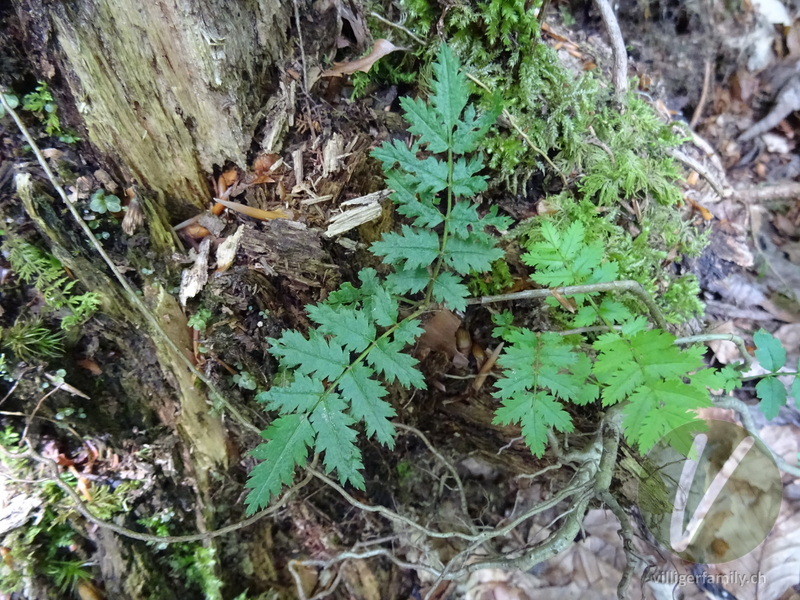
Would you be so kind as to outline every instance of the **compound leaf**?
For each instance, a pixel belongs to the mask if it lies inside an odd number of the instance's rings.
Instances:
[[[316,449],[325,453],[323,463],[327,472],[336,471],[339,481],[343,484],[348,482],[358,489],[364,489],[364,478],[360,471],[363,467],[360,451],[355,444],[356,432],[351,426],[354,422],[353,418],[345,412],[346,406],[342,398],[334,394],[328,394],[327,398],[322,401],[310,415],[310,422],[317,435],[316,440]]]
[[[306,415],[287,415],[275,419],[262,435],[268,442],[257,447],[253,452],[253,456],[263,461],[254,468],[246,484],[250,491],[245,501],[248,515],[255,513],[258,509],[267,505],[272,497],[277,496],[283,486],[291,483],[297,465],[304,465],[307,459],[308,447],[312,445],[314,440],[314,431]]]

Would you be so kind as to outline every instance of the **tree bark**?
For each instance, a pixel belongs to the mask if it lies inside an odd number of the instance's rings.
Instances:
[[[268,98],[279,88],[276,68],[286,52],[292,4],[276,0],[250,0],[231,4],[222,0],[82,0],[74,2],[45,2],[41,0],[14,0],[27,45],[36,51],[44,74],[60,73],[69,90],[89,141],[125,177],[136,180],[144,187],[164,194],[172,213],[204,207],[209,198],[208,177],[215,167],[231,161],[243,166]]]
[[[66,2],[43,0],[12,0],[28,59],[38,78],[46,80],[58,100],[61,119],[74,128],[96,153],[98,161],[121,182],[138,185],[147,218],[150,254],[159,264],[171,254],[170,226],[206,208],[211,198],[210,177],[229,162],[244,168],[254,152],[279,150],[282,136],[292,122],[298,81],[286,74],[286,67],[298,47],[292,2],[281,0],[245,0],[233,3],[218,0],[77,0]],[[75,234],[68,218],[59,215],[58,201],[29,188],[24,207],[49,247],[88,289],[102,293],[105,312],[103,334],[120,353],[116,373],[126,397],[141,404],[146,416],[135,422],[152,424],[156,415],[161,424],[174,428],[182,441],[186,480],[194,482],[196,525],[202,531],[236,519],[223,509],[237,493],[214,488],[229,465],[230,442],[224,422],[174,349],[149,330],[98,257],[86,252],[87,243]],[[94,539],[108,591],[117,599],[155,597],[166,576],[141,560],[142,547],[109,532],[100,532]],[[141,289],[144,299],[171,340],[189,355],[193,349],[183,309],[155,278],[142,276]],[[273,561],[271,544],[244,546],[235,572],[216,574],[239,590],[246,584],[267,589],[275,583],[274,568],[258,575],[260,566]],[[306,27],[323,11],[316,24],[338,22],[336,3],[318,2],[312,12],[307,0],[298,0]],[[303,55],[311,61],[322,48],[333,48],[339,28],[327,26],[312,35]],[[143,266],[148,250],[129,248],[127,257],[115,257],[131,266]],[[258,530],[269,538],[272,524],[264,522]],[[242,569],[259,561],[254,573],[244,576]],[[121,430],[134,424],[121,421],[114,426]]]

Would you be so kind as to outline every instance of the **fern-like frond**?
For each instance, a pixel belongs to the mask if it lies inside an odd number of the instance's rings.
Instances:
[[[572,431],[573,427],[570,415],[564,410],[562,402],[569,401],[582,405],[592,401],[597,397],[598,387],[586,379],[590,369],[590,361],[586,355],[577,351],[562,337],[554,333],[536,333],[526,329],[513,329],[504,336],[509,344],[497,362],[503,370],[503,376],[496,384],[497,391],[493,395],[501,401],[502,405],[496,412],[495,422],[500,424],[519,423],[528,446],[536,456],[542,456],[546,445],[548,432],[552,429],[564,432]]]

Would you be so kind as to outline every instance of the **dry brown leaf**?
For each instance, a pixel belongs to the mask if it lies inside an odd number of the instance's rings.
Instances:
[[[564,309],[571,313],[576,313],[576,304],[573,299],[569,299],[558,293],[555,289],[551,289],[550,292],[551,294],[558,302]]]
[[[77,361],[76,362],[77,365],[89,371],[93,375],[97,376],[103,374],[103,371],[97,363],[93,360],[88,358],[84,358]]]
[[[265,154],[259,154],[255,159],[253,163],[252,169],[255,174],[259,176],[267,174],[278,160],[280,158],[278,154],[270,153]]]
[[[323,77],[340,77],[346,74],[351,74],[357,72],[368,72],[376,61],[392,52],[406,49],[401,47],[397,47],[386,39],[377,39],[371,52],[367,55],[357,60],[341,63],[334,63],[334,68],[325,71],[320,75]]]
[[[450,311],[445,309],[436,312],[424,325],[425,331],[419,339],[418,346],[420,350],[430,350],[442,352],[452,359],[456,366],[463,367],[467,365],[467,359],[459,350],[457,346],[457,332],[461,325],[461,319]]]
[[[691,197],[686,197],[686,199],[691,206],[702,216],[703,220],[708,221],[712,220],[713,216],[711,212],[705,207],[695,201]]]
[[[76,592],[81,600],[104,600],[105,598],[101,591],[90,582],[86,581],[79,581],[75,587]]]
[[[475,391],[479,391],[484,384],[489,373],[495,364],[504,346],[505,342],[501,342],[490,354],[488,358],[481,367],[477,376],[473,382],[472,387]]]
[[[219,180],[220,193],[224,192],[224,190],[233,185],[234,185],[238,178],[238,169],[234,168],[230,168],[221,174]]]
[[[714,340],[707,343],[710,348],[719,362],[724,365],[743,360],[734,342]],[[708,330],[708,334],[733,334],[738,333],[732,321],[729,320]]]

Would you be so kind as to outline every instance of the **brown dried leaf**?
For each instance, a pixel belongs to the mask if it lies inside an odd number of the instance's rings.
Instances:
[[[97,376],[102,375],[103,371],[97,363],[93,360],[88,358],[84,358],[77,361],[76,362],[77,365],[89,371],[93,375]]]
[[[442,352],[452,359],[458,355],[463,357],[459,351],[457,345],[457,332],[461,325],[461,319],[450,311],[445,309],[437,311],[424,325],[425,331],[419,339],[417,347],[421,350],[430,350]]]
[[[392,52],[406,49],[396,46],[385,39],[377,39],[371,52],[367,55],[357,60],[341,63],[335,63],[334,68],[325,71],[320,75],[323,77],[340,77],[346,74],[351,74],[357,72],[368,72],[376,61]]]
[[[708,344],[718,361],[722,364],[730,364],[742,359],[736,346],[733,342],[716,340],[708,342]],[[731,334],[738,333],[734,326],[733,321],[729,320],[714,327],[707,332],[714,334]]]

